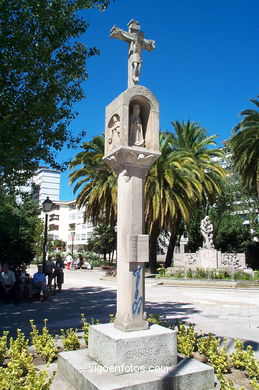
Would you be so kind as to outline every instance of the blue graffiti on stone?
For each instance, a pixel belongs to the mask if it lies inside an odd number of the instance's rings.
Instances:
[[[138,266],[138,268],[133,273],[133,274],[136,278],[135,292],[134,301],[132,308],[133,315],[134,314],[139,314],[140,312],[141,307],[143,299],[142,296],[139,296],[139,288],[140,274],[142,270],[142,266]]]

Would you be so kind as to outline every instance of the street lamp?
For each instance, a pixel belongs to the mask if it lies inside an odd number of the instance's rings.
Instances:
[[[72,244],[72,251],[71,249],[72,254],[72,258],[73,258],[74,244],[74,242],[75,232],[71,232]]]
[[[42,204],[43,210],[45,213],[45,226],[44,235],[43,254],[43,274],[45,271],[46,258],[47,250],[47,243],[48,225],[48,213],[51,211],[53,203],[49,198],[48,196],[45,201]]]

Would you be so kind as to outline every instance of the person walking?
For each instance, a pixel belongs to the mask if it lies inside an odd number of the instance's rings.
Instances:
[[[60,254],[57,254],[56,256],[55,269],[54,274],[56,278],[57,282],[58,290],[61,294],[62,286],[63,282],[64,284],[64,263],[62,259]]]

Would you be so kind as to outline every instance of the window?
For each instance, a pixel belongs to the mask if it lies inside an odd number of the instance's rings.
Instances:
[[[81,236],[81,240],[86,240],[86,234],[82,234]]]

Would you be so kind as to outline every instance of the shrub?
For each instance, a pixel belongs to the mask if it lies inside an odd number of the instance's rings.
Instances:
[[[38,354],[42,357],[42,359],[48,362],[49,363],[51,363],[56,356],[57,355],[56,340],[50,334],[47,328],[47,319],[45,319],[44,322],[44,326],[42,329],[42,334],[40,334],[35,324],[34,325],[34,320],[30,320],[30,322],[32,330],[30,333],[31,337],[32,337],[32,341]]]
[[[64,348],[65,351],[69,351],[76,350],[80,348],[80,344],[78,336],[76,332],[78,331],[77,329],[73,330],[74,329],[70,328],[65,331],[64,329],[60,329],[62,335],[61,336]]]
[[[0,366],[3,363],[6,353],[8,349],[8,337],[9,333],[8,331],[4,331],[2,334],[2,336],[0,338]]]
[[[224,341],[224,346],[220,350],[220,345],[221,339],[216,337],[210,333],[208,336],[202,337],[198,340],[197,345],[198,351],[206,357],[209,363],[211,363],[214,368],[215,372],[219,374],[228,372],[230,368],[230,361],[228,355],[226,351],[225,338]]]
[[[178,325],[177,339],[178,351],[178,352],[183,354],[187,357],[191,357],[194,351],[196,342],[197,340],[197,335],[198,335],[194,330],[194,324],[190,324],[188,327],[184,325]]]

